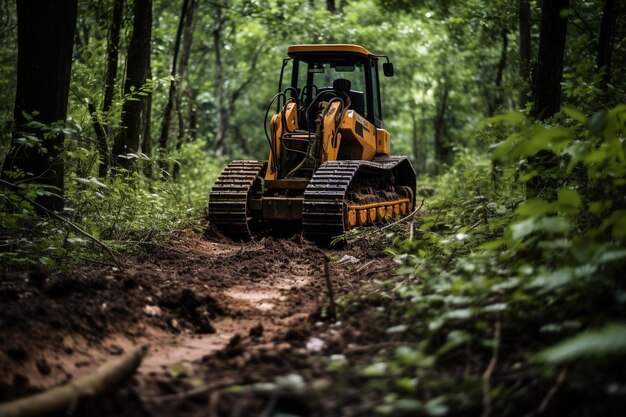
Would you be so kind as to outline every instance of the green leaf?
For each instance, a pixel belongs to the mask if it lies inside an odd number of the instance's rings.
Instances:
[[[399,399],[394,402],[393,407],[393,413],[398,413],[401,415],[411,415],[411,413],[415,413],[419,412],[423,410],[423,403],[416,399],[410,399],[402,398],[404,399]]]
[[[562,188],[559,192],[557,201],[560,210],[566,212],[574,214],[578,212],[582,204],[581,198],[576,190],[569,188]]]
[[[595,215],[598,215],[607,210],[612,206],[612,200],[600,200],[602,201],[597,201],[589,203],[589,212]]]
[[[383,377],[387,374],[388,370],[388,366],[386,362],[379,362],[370,365],[360,371],[359,375],[369,378],[376,378]]]
[[[602,329],[584,332],[578,334],[564,341],[541,352],[536,356],[539,361],[555,364],[572,361],[580,358],[589,357],[600,357],[606,355],[626,353],[626,324],[618,323],[614,323],[606,326]]]
[[[566,106],[561,109],[567,116],[568,116],[574,120],[584,125],[587,121],[587,119],[583,113],[572,107]]]
[[[572,135],[572,129],[557,126],[555,127],[537,127],[532,130],[527,141],[524,142],[523,149],[523,156],[532,156],[543,150],[551,150],[557,153],[566,148]]]
[[[529,217],[534,216],[541,216],[545,214],[550,213],[554,211],[554,207],[551,203],[541,199],[537,198],[533,198],[528,200],[519,206],[515,211],[515,213],[521,216]]]
[[[542,231],[550,233],[567,233],[571,228],[571,223],[567,218],[559,217],[538,218],[534,217],[514,224],[510,226],[511,236],[512,240],[519,240],[537,231]]]
[[[571,268],[563,268],[558,270],[551,272],[538,275],[529,285],[530,288],[541,288],[544,290],[549,291],[562,286],[569,284],[575,277],[574,270]]]
[[[525,118],[524,114],[518,111],[514,111],[512,112],[506,113],[498,115],[491,117],[486,120],[480,125],[481,127],[490,124],[498,123],[514,125],[520,124],[524,122]]]
[[[449,311],[442,316],[446,319],[463,320],[470,318],[472,315],[472,311],[469,309],[456,309],[458,310],[453,310]]]
[[[589,130],[595,135],[597,135],[603,131],[606,126],[608,122],[608,110],[600,110],[593,115],[589,121]]]
[[[408,326],[404,324],[400,324],[402,325],[398,325],[387,328],[386,331],[387,334],[392,334],[401,333],[405,332],[408,328]]]

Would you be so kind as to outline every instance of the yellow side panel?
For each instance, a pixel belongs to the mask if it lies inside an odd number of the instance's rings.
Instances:
[[[323,130],[324,134],[323,141],[323,151],[322,162],[337,160],[338,153],[342,138],[342,134],[337,134],[335,138],[335,126],[338,115],[337,113],[342,105],[337,100],[329,105],[330,107],[326,112],[323,121]]]
[[[287,132],[291,132],[295,131],[298,127],[298,120],[297,107],[294,102],[288,102],[285,108],[285,116],[287,127]]]
[[[376,154],[390,155],[390,136],[388,132],[384,129],[376,129]]]
[[[351,155],[351,159],[372,160],[376,154],[376,145],[375,126],[368,121],[353,110],[347,110],[344,115],[339,129],[345,146],[352,146]]]
[[[277,153],[277,158],[280,159],[280,155],[281,145],[280,139],[282,135],[282,126],[280,113],[274,115],[271,120],[270,125],[270,137],[272,141],[275,145],[275,149]],[[268,160],[268,165],[265,176],[265,180],[276,180],[278,173],[273,170],[274,162],[273,154],[270,149]]]
[[[281,138],[285,130],[282,124],[282,112],[273,115],[270,124],[270,137],[272,141],[276,145],[277,158],[280,159],[281,147]],[[298,129],[298,122],[297,107],[294,101],[288,102],[284,108],[285,119],[286,123],[286,132],[292,132]],[[270,151],[268,161],[268,168],[265,175],[265,180],[272,180],[277,179],[278,172],[273,171],[273,157],[271,149]]]

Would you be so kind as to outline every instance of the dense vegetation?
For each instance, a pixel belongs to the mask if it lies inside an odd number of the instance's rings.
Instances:
[[[626,192],[626,8],[619,0],[467,1],[347,0],[163,1],[159,0],[53,1],[32,2],[0,0],[0,107],[2,171],[0,194],[0,259],[5,271],[41,264],[59,269],[87,261],[111,262],[99,245],[127,251],[133,242],[164,239],[171,231],[202,226],[208,190],[224,162],[233,158],[266,158],[262,116],[275,90],[286,45],[298,43],[355,43],[391,57],[397,75],[382,82],[385,123],[393,138],[393,153],[410,155],[423,185],[436,189],[408,228],[404,222],[377,234],[359,230],[348,237],[356,243],[383,236],[400,267],[388,282],[372,284],[363,294],[342,299],[343,314],[355,314],[373,304],[384,306],[373,319],[389,326],[386,336],[398,347],[382,349],[347,370],[380,414],[406,415],[427,414],[538,415],[560,411],[568,415],[617,414],[624,404],[626,385],[622,365],[626,348]],[[48,72],[32,71],[47,49],[56,58]],[[65,90],[61,95],[48,91],[49,82]]]

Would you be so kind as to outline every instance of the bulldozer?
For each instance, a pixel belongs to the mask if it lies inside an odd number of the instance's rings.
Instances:
[[[270,153],[266,161],[240,160],[230,162],[219,176],[209,195],[208,220],[223,234],[235,240],[248,240],[256,235],[296,227],[301,229],[306,239],[326,245],[350,229],[374,225],[411,212],[415,204],[416,173],[407,157],[390,155],[390,133],[384,128],[380,89],[379,62],[386,77],[394,75],[393,65],[386,56],[373,54],[362,46],[349,44],[289,45],[281,70],[277,93],[270,102],[265,115],[264,127]],[[276,111],[267,123],[273,105]]]

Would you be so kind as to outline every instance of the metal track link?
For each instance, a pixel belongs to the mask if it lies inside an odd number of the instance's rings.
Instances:
[[[210,224],[215,225],[218,230],[225,235],[235,240],[249,240],[252,235],[250,228],[251,215],[248,208],[249,194],[256,179],[260,174],[265,162],[242,160],[229,163],[219,176],[210,193],[209,198],[208,216]]]

